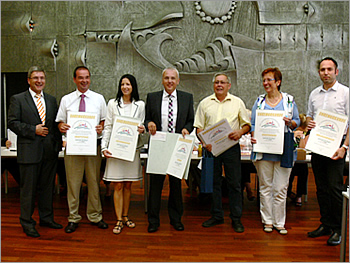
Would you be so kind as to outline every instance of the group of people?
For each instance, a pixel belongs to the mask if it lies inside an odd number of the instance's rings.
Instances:
[[[284,124],[285,140],[283,154],[252,153],[252,159],[259,177],[260,201],[260,212],[264,231],[270,233],[275,229],[280,234],[288,234],[285,225],[287,192],[291,171],[296,159],[296,152],[290,135],[300,126],[299,112],[293,96],[281,91],[282,73],[278,68],[267,68],[262,73],[262,83],[266,93],[258,97],[253,106],[251,118],[242,99],[229,93],[231,86],[231,78],[225,73],[216,73],[213,78],[213,94],[201,100],[195,113],[193,105],[193,95],[177,89],[180,81],[179,72],[174,68],[165,68],[162,73],[163,91],[148,93],[145,104],[140,98],[135,77],[129,74],[123,75],[120,79],[116,98],[109,101],[107,106],[102,95],[90,90],[90,72],[87,67],[82,66],[75,68],[73,79],[78,89],[62,98],[58,108],[55,97],[43,92],[45,85],[45,71],[38,67],[32,67],[28,73],[29,90],[12,97],[9,110],[8,127],[18,135],[18,162],[20,170],[20,195],[21,209],[20,222],[25,233],[32,237],[40,236],[35,227],[36,222],[32,217],[34,210],[36,192],[38,196],[38,207],[41,226],[59,229],[64,227],[54,221],[52,199],[58,152],[61,150],[66,133],[71,127],[67,123],[67,113],[82,111],[96,113],[99,123],[95,128],[97,135],[97,152],[95,156],[73,155],[64,154],[67,182],[67,198],[69,210],[68,223],[65,229],[66,234],[76,230],[82,218],[79,214],[79,194],[84,174],[88,188],[87,218],[94,225],[103,229],[109,228],[102,218],[102,210],[99,192],[101,158],[103,153],[107,160],[103,180],[113,182],[116,220],[113,233],[120,234],[124,226],[133,228],[137,225],[128,217],[132,182],[142,179],[139,149],[158,131],[178,133],[185,137],[195,130],[196,135],[225,117],[232,129],[228,139],[237,141],[245,134],[251,131],[251,144],[256,144],[257,140],[254,136],[256,116],[256,110],[276,110],[285,112],[283,119]],[[341,213],[342,201],[344,157],[349,146],[349,132],[347,128],[341,145],[332,158],[326,157],[313,153],[311,161],[314,173],[321,216],[320,228],[308,233],[309,237],[331,235],[327,242],[330,246],[340,244]],[[205,227],[212,227],[224,223],[224,211],[222,205],[222,193],[223,167],[227,181],[230,217],[234,231],[238,233],[244,232],[244,227],[241,221],[242,204],[241,151],[238,143],[214,158],[213,191],[210,212],[212,216],[201,225]],[[310,93],[306,125],[308,130],[315,128],[317,124],[313,119],[318,109],[325,109],[348,116],[349,107],[348,88],[337,82],[336,77],[338,73],[337,63],[333,58],[327,57],[320,62],[318,71],[323,84]],[[113,158],[108,148],[114,121],[117,116],[126,116],[140,119],[138,145],[133,162]],[[148,222],[148,233],[156,232],[160,226],[161,195],[166,175],[150,174],[150,180]],[[181,179],[169,175],[169,187],[168,212],[171,225],[178,231],[184,231],[182,220],[183,210]],[[201,142],[208,156],[212,155],[212,145]]]

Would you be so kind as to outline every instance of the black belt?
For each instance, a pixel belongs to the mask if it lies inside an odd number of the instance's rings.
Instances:
[[[102,138],[98,139],[97,140],[97,146],[101,145]]]

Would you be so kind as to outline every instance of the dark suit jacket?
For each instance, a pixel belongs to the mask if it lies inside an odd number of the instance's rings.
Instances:
[[[177,109],[178,109],[176,122],[175,133],[181,133],[182,129],[185,128],[191,133],[193,129],[194,116],[193,101],[193,95],[189,93],[177,90],[177,104],[178,102]],[[161,108],[162,102],[163,90],[157,92],[149,93],[147,96],[146,107],[145,126],[148,131],[148,123],[152,121],[156,124],[158,131],[161,131]]]
[[[58,124],[55,120],[58,108],[56,99],[52,96],[44,92],[44,96],[46,108],[46,118],[45,125],[49,131],[48,135],[45,137],[36,135],[36,125],[41,124],[41,120],[38,111],[29,91],[26,91],[11,97],[8,116],[8,126],[13,132],[17,134],[17,163],[30,164],[39,163],[42,159],[44,155],[46,159],[53,159],[58,158],[58,153],[62,148],[62,138],[58,128]]]

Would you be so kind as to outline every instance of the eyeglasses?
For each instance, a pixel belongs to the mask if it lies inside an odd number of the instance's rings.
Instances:
[[[263,79],[262,83],[263,81],[263,83],[267,81],[268,82],[274,81],[276,79],[270,78],[266,79]]]
[[[34,81],[38,81],[40,79],[41,80],[45,80],[45,77],[34,77],[29,79],[33,79]]]
[[[219,81],[215,81],[214,84],[217,85],[222,84],[226,84],[230,82]]]

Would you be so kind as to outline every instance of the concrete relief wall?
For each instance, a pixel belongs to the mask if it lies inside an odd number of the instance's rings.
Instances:
[[[126,73],[134,74],[138,82],[141,98],[145,101],[147,93],[162,89],[161,80],[161,71],[168,66],[175,66],[180,72],[180,89],[193,93],[196,107],[199,101],[213,92],[212,79],[215,72],[223,71],[230,75],[233,81],[231,93],[242,98],[248,109],[252,107],[258,95],[264,93],[260,74],[266,67],[279,67],[283,75],[282,90],[294,95],[300,112],[306,112],[308,95],[320,82],[317,71],[317,60],[325,56],[333,56],[339,63],[339,81],[349,86],[349,1],[319,1],[315,2],[293,1],[144,1],[1,1],[1,62],[2,72],[25,72],[34,64],[41,64],[47,71],[47,92],[57,97],[58,102],[62,96],[75,89],[73,81],[73,69],[79,65],[85,65],[90,68],[92,75],[91,89],[103,94],[106,101],[115,97],[120,76]]]

